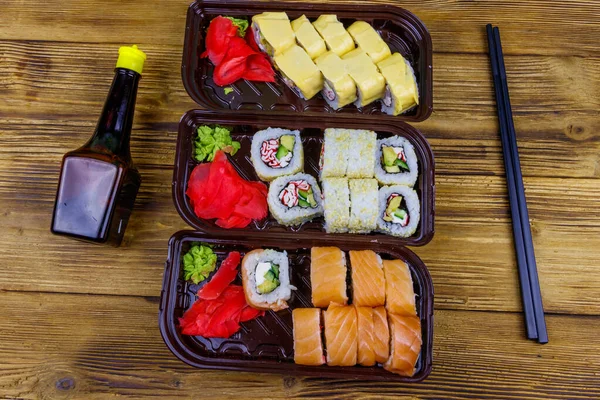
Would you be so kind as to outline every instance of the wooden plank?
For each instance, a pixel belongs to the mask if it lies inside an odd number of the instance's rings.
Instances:
[[[0,42],[0,49],[5,55],[0,60],[0,82],[5,84],[7,101],[0,108],[0,124],[7,146],[0,151],[9,153],[9,157],[21,156],[24,150],[40,151],[34,147],[44,144],[49,152],[61,154],[67,149],[78,146],[93,129],[110,84],[116,48],[112,45],[86,45],[86,53],[71,52],[74,44]],[[600,176],[600,137],[595,132],[600,131],[600,120],[596,117],[600,102],[600,64],[597,59],[509,56],[507,62],[524,175],[531,176],[596,178]],[[481,55],[437,54],[435,64],[445,67],[436,68],[434,113],[430,120],[416,125],[432,142],[437,161],[438,173],[500,175],[504,173],[500,147],[492,85],[487,56]],[[165,164],[166,153],[150,151],[151,146],[172,149],[177,122],[186,110],[197,108],[182,88],[179,72],[179,49],[172,46],[149,46],[149,64],[141,83],[136,110],[133,150],[138,161],[137,151],[158,156],[160,165]],[[52,145],[41,140],[62,134],[65,138]],[[22,135],[40,138],[31,141],[28,149],[23,149]],[[80,66],[85,73],[76,73],[72,65]],[[156,162],[151,158],[142,162]]]
[[[176,231],[190,228],[181,220],[171,204],[171,169],[139,165],[144,180],[122,247],[117,249],[93,246],[50,235],[49,230],[59,164],[57,159],[55,165],[14,163],[10,174],[0,173],[0,201],[3,205],[0,254],[10,265],[10,269],[0,270],[0,289],[154,296],[160,291],[163,265],[166,258],[168,238]],[[488,310],[520,311],[520,302],[508,206],[503,179],[495,177],[467,176],[439,176],[437,181],[436,232],[433,242],[422,248],[414,248],[431,271],[436,289],[436,307],[442,309]],[[531,178],[526,181],[535,247],[546,309],[550,312],[586,314],[600,314],[600,271],[596,268],[600,246],[600,212],[593,206],[599,196],[597,180]],[[564,202],[553,202],[558,187],[562,196],[569,196],[567,209]],[[32,250],[23,251],[23,242],[32,244]]]
[[[549,316],[547,320],[551,339],[550,344],[543,346],[525,340],[521,315],[507,313],[483,313],[448,311],[438,311],[435,316],[434,371],[423,384],[405,385],[382,382],[370,382],[245,373],[195,370],[176,359],[165,346],[156,327],[158,305],[153,298],[20,293],[0,292],[0,352],[4,355],[0,361],[0,396],[7,398],[47,398],[98,399],[116,395],[125,398],[176,398],[201,396],[208,399],[240,398],[240,387],[244,392],[242,398],[346,398],[361,399],[410,397],[451,399],[470,398],[537,399],[598,398],[600,394],[596,371],[600,368],[600,354],[589,350],[600,347],[600,339],[596,333],[600,328],[600,318]]]
[[[507,54],[554,54],[587,56],[600,53],[596,40],[600,33],[600,4],[589,0],[534,1],[504,0],[459,2],[451,0],[439,0],[424,2],[416,0],[387,1],[408,9],[417,15],[430,30],[436,52],[486,52],[485,24],[494,23],[502,28],[503,45]],[[103,2],[69,0],[65,1],[53,0],[44,3],[42,10],[38,4],[14,0],[4,0],[0,6],[3,22],[0,26],[0,37],[14,39],[64,41],[72,41],[74,37],[86,42],[122,43],[124,39],[138,44],[157,43],[161,44],[182,45],[187,3],[174,0],[164,0],[151,6],[141,0],[122,2],[115,0]]]

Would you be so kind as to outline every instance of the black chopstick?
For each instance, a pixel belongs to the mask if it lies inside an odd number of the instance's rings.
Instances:
[[[527,335],[528,339],[536,339],[541,343],[547,343],[548,339],[534,251],[521,171],[511,106],[507,83],[505,68],[498,27],[494,28],[488,24],[487,29],[492,69],[502,144],[513,227],[513,231],[525,318]]]

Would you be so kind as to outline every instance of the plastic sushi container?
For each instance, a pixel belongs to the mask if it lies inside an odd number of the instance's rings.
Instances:
[[[426,266],[407,246],[423,246],[434,236],[435,198],[435,165],[433,153],[427,141],[419,131],[403,121],[423,121],[432,112],[432,54],[430,37],[424,25],[410,12],[391,5],[375,4],[321,4],[205,0],[194,3],[189,7],[182,70],[183,85],[193,100],[206,110],[190,110],[180,120],[172,185],[174,205],[180,215],[194,230],[177,232],[170,240],[159,309],[160,331],[167,346],[177,358],[196,368],[275,373],[332,378],[407,382],[420,382],[431,373],[433,348],[433,284]],[[241,142],[240,151],[227,157],[242,178],[254,181],[258,179],[250,158],[250,147],[254,133],[268,127],[300,130],[304,152],[304,171],[317,179],[319,172],[319,158],[326,128],[365,129],[375,131],[378,139],[399,135],[406,138],[414,147],[418,163],[419,176],[414,188],[420,200],[420,222],[413,236],[403,238],[377,233],[365,234],[325,233],[323,216],[295,227],[282,226],[270,216],[241,229],[222,229],[213,222],[196,216],[186,195],[187,184],[192,170],[199,163],[193,159],[193,143],[198,126],[214,124],[230,128],[232,139]],[[232,85],[233,93],[226,95],[212,80],[212,64],[198,56],[204,49],[203,36],[211,19],[219,15],[248,17],[266,11],[286,11],[291,19],[305,14],[311,20],[325,13],[336,14],[345,26],[359,19],[371,23],[393,50],[401,52],[413,66],[419,85],[420,105],[407,113],[396,117],[380,114],[379,105],[360,109],[350,106],[335,113],[319,96],[308,101],[302,100],[279,80],[273,84],[240,81]],[[292,309],[311,306],[310,249],[316,246],[336,246],[343,250],[372,250],[385,259],[400,259],[407,263],[413,279],[417,312],[421,325],[422,346],[414,375],[409,377],[391,373],[380,366],[364,367],[305,366],[294,363]],[[190,248],[193,241],[211,244],[218,257],[217,266],[232,250],[243,254],[254,249],[286,250],[289,256],[292,285],[297,287],[288,303],[290,308],[280,311],[267,311],[265,316],[241,324],[241,330],[226,340],[181,334],[178,320],[195,301],[197,292],[207,280],[197,285],[183,279],[182,257]],[[234,284],[242,282],[239,273]]]
[[[346,379],[410,382],[420,382],[428,376],[432,367],[433,315],[433,286],[429,272],[421,260],[411,251],[405,247],[385,245],[371,242],[349,242],[340,238],[327,240],[327,245],[336,246],[344,251],[355,250],[372,250],[385,259],[400,259],[408,264],[413,280],[417,312],[421,323],[422,347],[413,377],[406,377],[391,373],[378,366],[364,367],[305,366],[294,363],[293,353],[292,316],[291,310],[297,307],[311,307],[311,294],[309,274],[310,262],[310,247],[323,246],[323,241],[305,233],[295,239],[284,239],[274,236],[262,238],[240,235],[219,235],[188,231],[177,232],[170,240],[168,258],[166,263],[160,302],[159,323],[162,336],[169,349],[181,360],[193,367],[253,372],[263,372],[305,376],[313,376]],[[189,248],[192,242],[199,241],[213,245],[219,264],[230,251],[238,251],[243,255],[248,251],[258,248],[271,248],[279,251],[286,250],[290,260],[291,283],[297,287],[288,303],[290,308],[277,312],[268,311],[263,317],[243,323],[241,330],[228,339],[181,335],[176,322],[195,300],[195,294],[202,285],[195,285],[185,281],[182,276],[181,257]],[[239,275],[234,282],[239,284],[241,280]]]
[[[201,0],[192,4],[188,10],[182,68],[182,76],[185,89],[194,101],[208,109],[251,110],[267,112],[282,111],[304,113],[330,113],[338,115],[361,115],[361,119],[366,117],[396,121],[400,120],[414,122],[423,121],[429,117],[433,109],[432,44],[428,30],[420,20],[409,11],[393,5],[369,3],[360,4],[287,2],[277,1],[252,2],[237,0],[224,2],[220,0]],[[284,84],[280,76],[276,73],[276,82],[270,83],[239,81],[230,86],[234,91],[225,95],[223,88],[216,85],[212,79],[214,67],[207,58],[200,58],[200,54],[205,50],[204,39],[207,27],[213,18],[219,16],[247,17],[264,12],[277,12],[285,11],[292,20],[304,14],[312,21],[322,14],[335,14],[346,28],[356,20],[362,20],[371,24],[389,46],[392,52],[399,52],[411,63],[417,80],[419,95],[419,105],[403,114],[396,116],[390,116],[381,112],[379,101],[359,109],[351,105],[344,107],[337,111],[329,107],[320,94],[309,100],[303,100]]]

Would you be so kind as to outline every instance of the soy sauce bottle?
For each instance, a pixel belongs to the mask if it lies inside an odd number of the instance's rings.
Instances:
[[[146,58],[145,54],[135,46],[120,48],[113,81],[102,112],[93,135],[85,145],[66,154],[63,158],[60,177],[54,209],[51,229],[52,233],[95,243],[120,246],[141,182],[141,176],[133,164],[130,152],[130,139],[138,85]]]

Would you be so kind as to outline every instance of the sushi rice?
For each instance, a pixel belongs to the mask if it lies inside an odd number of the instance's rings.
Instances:
[[[245,293],[252,304],[271,305],[277,305],[284,306],[286,301],[290,299],[292,290],[297,288],[290,284],[290,270],[288,257],[286,251],[280,252],[270,249],[266,249],[263,251],[258,251],[251,253],[248,262],[243,264],[242,272],[248,284],[244,286]],[[279,266],[279,277],[278,275],[279,284],[273,291],[263,294],[259,293],[256,274],[258,265],[264,263],[271,263]]]
[[[324,132],[324,140],[321,151],[320,164],[320,176],[321,180],[327,177],[345,177],[348,166],[348,160],[351,149],[351,138],[350,131],[345,129],[327,128]]]
[[[347,178],[327,178],[322,181],[323,196],[324,196],[323,202],[325,221],[325,230],[329,233],[347,233],[350,219],[350,193]]]
[[[377,228],[377,222],[379,214],[378,199],[378,182],[374,179],[352,179],[348,181],[351,201],[351,207],[349,223],[349,232],[354,233],[369,233]]]
[[[375,166],[375,177],[381,185],[404,185],[412,187],[414,186],[418,178],[418,162],[414,147],[406,138],[399,136],[393,136],[388,138],[377,140],[376,150],[377,150]],[[406,159],[406,162],[409,172],[388,173],[383,166],[383,146],[398,148],[403,148]]]
[[[299,130],[290,130],[270,127],[257,132],[253,136],[251,148],[251,160],[259,178],[264,181],[271,181],[278,177],[302,172],[304,168],[304,158],[303,147]],[[280,141],[280,138],[285,135],[294,136],[295,140],[293,150],[286,155],[282,163],[279,159],[274,159],[274,151],[271,151],[270,157],[262,152],[264,142],[267,147],[270,140],[275,140]],[[275,166],[270,165],[265,160],[271,158],[270,163]]]
[[[377,140],[377,136],[374,131],[366,130],[347,130],[348,134],[350,137],[350,147],[346,174],[348,178],[373,178],[375,171],[376,152]]]
[[[379,212],[377,220],[378,231],[398,237],[408,237],[414,234],[417,230],[420,219],[420,202],[417,193],[412,189],[407,186],[400,185],[382,187],[379,191]],[[405,202],[408,213],[408,224],[404,227],[399,223],[385,221],[383,218],[386,212],[389,197],[393,194],[397,194],[403,197]]]
[[[274,218],[282,225],[291,226],[298,225],[323,215],[323,203],[321,191],[315,178],[308,174],[300,173],[293,175],[280,177],[271,182],[267,198],[269,209]],[[287,189],[292,181],[306,181],[312,189],[314,200],[316,203],[316,207],[304,207],[297,205],[289,207],[282,203],[280,195],[284,189]]]

